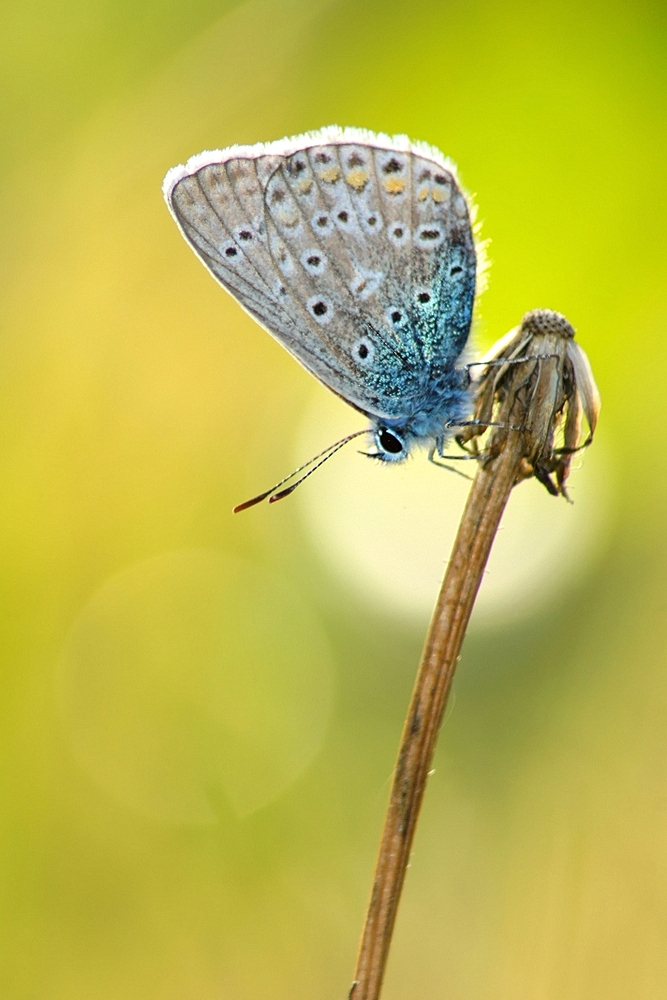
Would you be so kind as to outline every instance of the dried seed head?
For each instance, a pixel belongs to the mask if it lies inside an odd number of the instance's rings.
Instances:
[[[483,423],[501,423],[484,446],[480,446],[479,437],[483,429],[471,426],[459,439],[462,444],[471,444],[472,450],[489,460],[503,450],[509,432],[520,429],[526,446],[519,479],[534,476],[553,494],[567,497],[566,484],[573,454],[591,443],[600,408],[600,398],[586,354],[574,340],[575,331],[565,317],[551,310],[533,310],[525,315],[520,326],[499,340],[483,359],[487,363],[477,381],[475,418]],[[589,433],[582,441],[582,415],[586,417]]]

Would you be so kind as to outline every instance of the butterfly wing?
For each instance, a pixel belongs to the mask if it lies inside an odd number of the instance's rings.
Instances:
[[[276,143],[204,153],[168,173],[163,186],[167,202],[187,241],[223,286],[317,378],[360,410],[384,418],[399,418],[410,413],[421,397],[433,370],[453,365],[463,349],[469,333],[475,289],[476,255],[469,208],[452,167],[436,149],[410,143],[405,137],[390,138],[356,130],[331,128]]]

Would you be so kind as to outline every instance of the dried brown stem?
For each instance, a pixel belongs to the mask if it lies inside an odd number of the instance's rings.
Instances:
[[[542,310],[527,314],[515,335],[499,343],[495,358],[507,358],[511,364],[487,368],[477,392],[477,416],[503,424],[491,437],[471,488],[428,633],[401,740],[369,904],[350,995],[351,1000],[377,1000],[380,994],[395,919],[421,804],[450,687],[472,609],[498,526],[513,486],[522,479],[535,474],[554,493],[564,493],[572,444],[572,422],[579,421],[582,405],[593,431],[600,401],[588,367],[585,374],[591,377],[582,385],[580,372],[588,363],[580,348],[572,343],[574,332],[563,316]],[[561,424],[569,450],[561,454],[554,447],[555,433]],[[478,428],[464,435],[465,442],[474,441]],[[512,358],[531,358],[521,363],[512,363]],[[549,476],[556,472],[556,484]]]

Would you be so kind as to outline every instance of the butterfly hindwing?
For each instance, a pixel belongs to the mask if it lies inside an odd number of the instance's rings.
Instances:
[[[411,402],[420,396],[433,368],[455,364],[467,340],[474,298],[476,259],[468,206],[451,167],[437,151],[411,145],[403,136],[393,139],[349,130],[329,129],[283,142],[202,154],[165,178],[166,199],[186,238],[212,273],[309,371],[359,409],[378,416],[399,417],[410,410]]]

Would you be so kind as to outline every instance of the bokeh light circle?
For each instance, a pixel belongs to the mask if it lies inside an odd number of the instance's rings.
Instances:
[[[62,659],[61,691],[64,714],[76,760],[94,781],[126,806],[170,823],[209,823],[226,811],[242,817],[272,801],[300,775],[320,748],[327,729],[332,704],[333,663],[326,637],[308,604],[283,576],[277,577],[261,567],[219,551],[190,549],[167,553],[136,564],[106,581],[81,611],[73,627]]]
[[[409,620],[427,618],[433,607],[470,485],[462,475],[437,468],[427,461],[426,452],[418,452],[406,463],[389,467],[359,455],[371,443],[362,437],[360,446],[348,445],[299,490],[299,502],[308,533],[327,564],[378,609]],[[579,578],[603,547],[610,523],[610,475],[603,448],[596,446],[575,462],[571,480],[572,505],[552,497],[534,480],[519,485],[513,492],[498,533],[473,614],[474,624],[488,627],[533,614]],[[294,461],[300,462],[340,436],[363,425],[364,418],[349,411],[339,400],[322,391],[315,394],[298,432]],[[459,471],[474,475],[474,462],[450,463]]]

